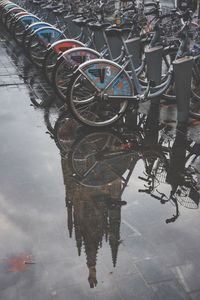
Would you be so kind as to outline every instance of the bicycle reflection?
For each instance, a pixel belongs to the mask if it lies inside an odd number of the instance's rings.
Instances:
[[[123,195],[134,172],[138,172],[138,165],[143,167],[143,171],[140,167],[140,177],[137,173],[137,179],[144,185],[144,189],[139,189],[138,192],[144,193],[157,200],[162,204],[172,203],[175,208],[174,214],[167,219],[166,223],[175,222],[180,215],[180,205],[193,209],[198,208],[200,197],[198,188],[200,175],[198,171],[197,164],[200,152],[200,147],[197,143],[187,140],[187,133],[185,128],[179,128],[175,131],[170,127],[159,123],[157,119],[153,113],[146,116],[140,114],[137,118],[138,127],[130,132],[106,131],[89,132],[81,129],[80,125],[70,118],[62,119],[62,126],[57,126],[61,138],[59,149],[64,152],[61,159],[65,188],[66,186],[66,203],[68,214],[68,229],[71,238],[73,229],[79,256],[84,247],[89,273],[88,280],[91,288],[97,286],[97,255],[103,244],[104,237],[109,242],[113,264],[115,267],[117,262],[117,256],[120,245],[121,206],[126,205]],[[69,126],[70,134],[64,134]],[[58,145],[59,134],[57,134],[57,143]],[[65,128],[64,132],[60,128]],[[168,187],[163,189],[164,185]]]

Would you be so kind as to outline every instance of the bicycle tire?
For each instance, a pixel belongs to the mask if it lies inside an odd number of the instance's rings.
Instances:
[[[15,18],[18,13],[23,13],[27,14],[29,13],[22,8],[14,8],[12,9],[6,14],[5,19],[4,25],[9,32],[10,24],[13,20],[14,21]]]
[[[67,91],[68,85],[70,81],[74,71],[82,62],[90,60],[99,58],[100,54],[96,51],[89,48],[82,47],[78,47],[67,51],[62,54],[59,58],[56,64],[52,74],[52,78],[53,86],[56,92],[60,98],[64,101],[66,101]]]
[[[27,26],[31,26],[30,25],[39,21],[39,18],[31,14],[26,14],[28,15],[20,16],[15,20],[13,21],[11,26],[10,29],[11,34],[13,35],[15,39],[18,43],[23,45],[24,32],[25,33],[27,29]]]
[[[31,37],[34,32],[35,31],[40,28],[48,27],[52,27],[53,26],[49,23],[43,22],[37,22],[35,23],[34,23],[29,26],[26,29],[23,34],[22,38],[22,42],[23,48],[27,55],[28,55],[28,50],[29,42]]]
[[[32,35],[30,39],[27,48],[28,46],[28,55],[30,60],[36,65],[41,68],[42,68],[48,46],[48,45],[53,43],[60,38],[64,38],[63,33],[59,30],[53,27],[44,27],[36,30]]]
[[[67,94],[70,108],[75,118],[83,124],[92,127],[106,127],[111,125],[118,121],[124,114],[129,104],[127,99],[124,100],[125,96],[134,96],[134,89],[131,81],[126,71],[122,69],[119,65],[108,60],[102,59],[96,59],[82,64],[75,73],[70,82]],[[106,91],[107,95],[123,96],[122,100],[115,103],[110,103],[101,96]]]
[[[43,64],[43,71],[48,82],[51,83],[52,83],[52,73],[57,61],[58,57],[64,52],[72,48],[80,47],[84,46],[84,44],[78,41],[71,39],[62,39],[64,40],[60,40],[51,45],[51,47],[47,50]]]
[[[12,11],[14,9],[23,9],[18,5],[14,5],[14,3],[9,3],[11,4],[7,4],[2,10],[1,15],[1,20],[4,25],[5,23],[5,21],[11,10]]]
[[[98,160],[98,157],[101,157],[101,153],[105,154],[107,150],[113,152],[119,148],[124,142],[123,138],[115,132],[111,130],[106,131],[91,131],[83,136],[78,138],[72,146],[68,156],[70,166],[73,171],[75,176],[79,183],[85,186],[94,187],[104,186],[118,179],[122,180],[122,176],[126,171],[129,167],[132,159],[131,152],[123,154],[121,156],[113,154],[112,156],[104,160],[103,158]]]
[[[29,15],[29,13],[25,11],[26,12],[21,12],[17,13],[11,21],[9,25],[8,23],[8,29],[12,36],[15,38],[14,34],[16,27],[16,23],[18,20],[20,18],[24,16],[24,17]]]
[[[15,7],[20,7],[16,4],[12,3],[9,3],[5,5],[5,7],[4,5],[0,11],[0,19],[3,24],[4,24],[5,18],[8,11]]]
[[[63,156],[66,156],[71,150],[72,145],[75,141],[77,137],[77,130],[80,126],[80,124],[74,119],[69,111],[64,111],[58,118],[55,123],[53,131],[54,140],[56,145],[60,151]]]

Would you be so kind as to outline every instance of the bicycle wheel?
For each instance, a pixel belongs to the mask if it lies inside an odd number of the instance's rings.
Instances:
[[[27,29],[27,26],[31,26],[30,25],[39,21],[39,17],[38,19],[36,16],[28,14],[28,15],[19,16],[18,18],[14,20],[10,26],[10,30],[14,37],[16,41],[20,44],[24,43],[23,42],[23,38],[24,34]]]
[[[8,12],[8,11],[12,9],[12,8],[19,7],[18,5],[11,2],[9,3],[4,6],[3,7],[0,11],[0,17],[1,21],[4,25],[5,22],[5,19]]]
[[[64,39],[56,42],[47,50],[43,65],[43,70],[47,80],[50,84],[52,81],[52,73],[55,66],[58,58],[61,53],[73,48],[84,46],[84,44],[75,40],[68,39]]]
[[[1,14],[1,13],[6,5],[12,2],[8,1],[0,1],[0,16]]]
[[[23,12],[24,11],[17,13],[11,20],[8,25],[8,29],[10,33],[14,36],[15,25],[18,19],[24,16],[24,17],[29,15],[29,13],[25,11]]]
[[[14,7],[16,8],[13,8],[10,10],[9,11],[6,15],[5,18],[5,22],[4,24],[7,29],[8,31],[10,27],[10,25],[17,15],[17,14],[21,13],[28,14],[28,12],[24,10],[25,9],[18,7]]]
[[[96,59],[100,57],[100,54],[94,50],[87,48],[83,47],[79,47],[75,49],[74,48],[63,53],[63,55],[59,58],[55,67],[53,71],[52,78],[53,85],[55,90],[61,99],[65,100],[66,102],[67,98],[67,89],[72,76],[75,69],[76,68],[82,63],[89,60]]]
[[[66,156],[70,151],[73,143],[74,143],[77,138],[77,131],[80,126],[80,124],[74,119],[70,113],[71,112],[63,112],[56,121],[53,132],[54,140],[62,155]]]
[[[122,69],[119,65],[108,60],[98,59],[82,64],[79,68],[71,80],[67,93],[67,97],[69,97],[69,105],[74,116],[77,119],[84,124],[93,127],[99,127],[108,126],[119,120],[119,118],[123,116],[128,106],[128,101],[125,96],[134,96],[134,89],[131,81],[126,71]],[[118,101],[108,101],[107,96],[119,96]]]
[[[104,132],[93,132],[88,134],[80,139],[72,146],[72,150],[69,154],[69,161],[72,169],[76,176],[76,178],[79,182],[81,184],[85,186],[91,186],[96,187],[105,185],[114,181],[118,179],[123,180],[123,175],[129,167],[132,160],[132,156],[131,152],[127,153],[122,152],[119,155],[119,149],[123,143],[123,139],[115,133],[111,131]]]
[[[52,25],[48,23],[44,22],[36,22],[36,23],[29,25],[24,32],[22,38],[22,43],[24,51],[27,53],[28,56],[28,48],[30,40],[33,34],[37,29],[42,28],[48,27],[52,27]]]
[[[30,60],[36,65],[41,68],[42,68],[48,46],[48,45],[53,43],[60,38],[64,38],[63,33],[59,30],[55,28],[51,27],[45,27],[43,28],[37,29],[33,34],[30,39],[28,47],[28,52]]]

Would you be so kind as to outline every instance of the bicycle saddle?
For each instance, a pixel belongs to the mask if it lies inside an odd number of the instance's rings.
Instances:
[[[116,35],[121,36],[126,33],[130,33],[132,29],[130,28],[119,28],[111,27],[109,28],[108,28],[105,30],[106,34],[111,36],[112,35]]]
[[[59,15],[64,14],[69,12],[69,9],[63,8],[59,8],[61,9],[57,9],[53,10],[53,13],[57,15]]]
[[[40,5],[45,3],[44,2],[43,0],[39,1],[37,0],[33,0],[32,3],[32,4],[36,5]]]
[[[50,5],[43,6],[43,9],[52,10],[53,10],[61,8],[61,5],[54,5],[48,4]]]
[[[101,31],[101,30],[106,28],[110,26],[110,23],[102,23],[97,22],[93,23],[89,23],[88,26],[92,31]]]
[[[91,18],[87,19],[77,18],[78,19],[74,19],[73,22],[73,24],[74,22],[77,26],[82,27],[86,26],[88,22],[94,21],[95,20]]]
[[[174,8],[169,11],[172,13],[176,13],[178,11],[176,10],[178,9]]]

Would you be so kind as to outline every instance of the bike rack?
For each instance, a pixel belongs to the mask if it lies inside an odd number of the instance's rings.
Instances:
[[[145,52],[146,61],[147,65],[147,74],[148,80],[154,82],[155,85],[157,85],[161,83],[162,67],[162,59],[163,47],[159,46],[160,47],[155,47],[147,49]]]
[[[155,85],[159,85],[161,83],[162,69],[162,61],[163,47],[159,46],[157,47],[153,47],[146,50],[145,53],[147,68],[147,77],[150,82]],[[159,105],[160,101],[160,98],[156,98],[150,102],[153,105]]]
[[[141,64],[141,41],[139,37],[134,37],[136,38],[129,39],[125,41],[126,44],[129,52],[132,56],[131,58],[133,62],[135,68],[138,69]]]
[[[191,94],[191,83],[192,73],[193,61],[193,57],[186,57],[175,60],[173,63],[174,74],[175,86],[176,95],[177,107],[177,122],[180,123],[187,123],[189,118],[189,109]]]

